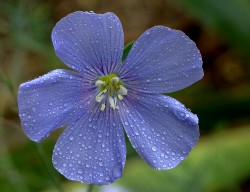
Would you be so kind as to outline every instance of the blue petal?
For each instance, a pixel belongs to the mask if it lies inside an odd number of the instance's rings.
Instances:
[[[65,70],[55,70],[29,82],[24,83],[20,85],[19,89],[18,98],[18,103],[19,113],[23,129],[28,136],[31,140],[39,142],[46,137],[54,130],[62,126],[73,118],[77,118],[79,113],[82,113],[83,109],[82,109],[90,98],[95,98],[95,96],[92,96],[94,88],[87,82],[83,79],[82,75],[78,73]]]
[[[84,72],[92,74],[106,75],[114,71],[121,61],[124,41],[123,29],[119,20],[113,13],[97,14],[86,12],[77,11],[68,15],[59,21],[54,28],[52,34],[52,39],[56,54],[65,64],[74,69],[80,72]]]
[[[54,167],[68,179],[97,185],[107,184],[113,182],[122,176],[122,172],[125,164],[126,156],[126,149],[122,125],[120,120],[114,110],[109,108],[103,111],[100,110],[100,105],[97,104],[88,111],[76,122],[69,125],[59,139],[54,149],[53,158]]]
[[[120,104],[120,110],[119,110],[125,130],[134,148],[149,165],[156,169],[169,169],[174,167],[187,157],[190,151],[195,145],[199,137],[198,118],[184,107],[183,105],[173,98],[160,95],[137,95],[133,97],[131,96],[124,98],[123,104]]]
[[[164,93],[176,91],[184,88],[194,83],[203,77],[202,62],[201,55],[194,42],[187,37],[183,32],[165,27],[161,26],[156,26],[146,31],[134,44],[120,72],[120,76],[129,87],[138,91],[153,93]]]

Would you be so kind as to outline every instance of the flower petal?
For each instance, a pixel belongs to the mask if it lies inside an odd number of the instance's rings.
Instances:
[[[83,79],[82,75],[78,73],[65,70],[55,70],[51,72],[31,81],[21,84],[19,88],[18,99],[18,103],[19,113],[23,129],[29,138],[34,141],[38,142],[46,137],[54,130],[62,126],[73,118],[78,118],[80,112],[82,113],[84,107],[89,99],[93,97],[92,94],[94,89],[90,84]]]
[[[120,76],[126,84],[128,86],[139,91],[151,93],[164,93],[176,91],[184,88],[194,83],[203,77],[202,62],[201,55],[194,42],[187,37],[183,32],[165,27],[161,26],[156,26],[146,31],[134,44],[120,72]]]
[[[120,22],[118,18],[113,13],[97,14],[86,12],[77,11],[68,15],[59,21],[54,28],[52,34],[52,39],[56,54],[65,64],[74,69],[81,72],[84,72],[93,74],[106,75],[113,71],[120,63],[122,55],[124,40],[123,30]]]
[[[111,183],[122,176],[122,172],[125,164],[126,156],[126,149],[123,131],[122,124],[114,110],[108,107],[105,111],[101,111],[98,104],[94,108],[85,113],[78,121],[69,125],[59,139],[54,149],[53,158],[54,167],[68,179],[87,183],[99,185]]]
[[[169,169],[174,167],[182,161],[189,153],[196,143],[199,137],[198,118],[184,107],[183,105],[173,98],[160,95],[137,95],[134,97],[125,97],[123,104],[120,104],[120,115],[127,134],[133,146],[143,159],[151,166],[156,169]]]

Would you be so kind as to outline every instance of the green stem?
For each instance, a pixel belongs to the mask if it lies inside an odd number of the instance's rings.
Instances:
[[[92,184],[88,185],[87,192],[92,192],[92,191],[94,187],[94,185],[90,185]]]

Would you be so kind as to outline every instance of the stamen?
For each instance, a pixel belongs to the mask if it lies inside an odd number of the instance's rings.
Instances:
[[[116,108],[114,99],[113,99],[110,95],[108,99],[109,99],[110,106],[114,109]]]
[[[114,103],[116,107],[117,105],[117,97],[114,97]]]
[[[121,100],[123,99],[123,96],[120,94],[118,94],[118,99]]]
[[[119,83],[117,82],[119,82],[119,78],[118,77],[114,77],[110,80],[113,82]]]
[[[106,83],[104,81],[98,80],[95,82],[95,85],[99,87],[100,86],[104,85]]]
[[[104,93],[106,93],[107,92],[107,88],[102,91]]]
[[[123,86],[121,85],[119,86],[120,90],[119,88],[118,93],[122,94],[123,95],[127,95],[127,89]]]
[[[101,102],[106,96],[102,93],[104,92],[102,92],[98,93],[98,95],[96,97],[96,101],[99,102]]]
[[[101,105],[101,111],[104,111],[105,107],[106,107],[104,103]]]

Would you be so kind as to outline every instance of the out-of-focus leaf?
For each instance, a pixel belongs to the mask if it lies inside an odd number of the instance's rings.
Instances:
[[[221,37],[225,38],[235,45],[240,48],[248,54],[249,54],[250,44],[250,1],[246,0],[186,0],[176,0],[172,3],[177,3],[190,11],[190,13],[197,17],[200,21],[207,25],[207,29],[213,31],[215,30],[221,33]]]
[[[6,140],[5,136],[4,131],[14,125],[11,124],[11,126],[5,122],[1,117],[0,119],[0,187],[1,191],[8,191],[25,192],[29,192],[28,188],[25,182],[25,180],[22,176],[21,172],[18,171],[20,170],[17,170],[10,153],[9,154],[8,148],[6,144]]]
[[[250,142],[249,138],[250,136],[250,127],[240,128],[223,134],[219,133],[201,139],[191,153],[190,156],[174,169],[163,171],[156,171],[151,168],[142,160],[132,159],[128,162],[122,177],[117,183],[130,188],[132,192],[149,192],[153,191],[155,192],[170,191],[180,192],[187,191],[197,192],[204,191],[202,192],[224,191],[240,191],[238,185],[240,181],[250,175],[250,166],[249,168],[250,156],[249,150]]]
[[[122,64],[128,55],[129,53],[129,52],[133,45],[134,41],[133,41],[129,43],[125,46],[125,47],[123,51],[122,60]]]

